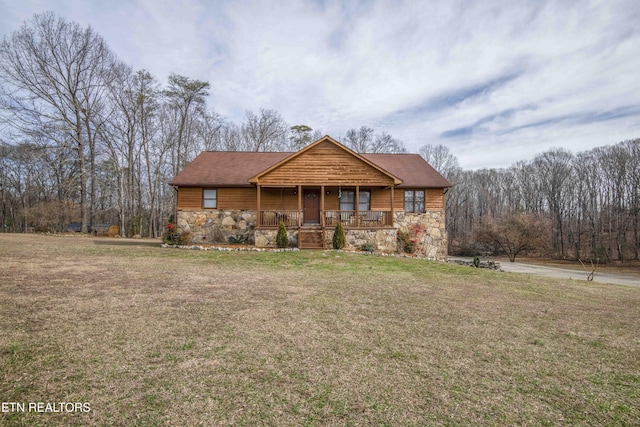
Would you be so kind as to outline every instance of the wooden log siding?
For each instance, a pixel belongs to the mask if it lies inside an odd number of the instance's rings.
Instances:
[[[444,210],[444,188],[426,188],[428,189],[418,188],[413,189],[405,188],[399,188],[395,187],[393,194],[393,206],[394,210],[404,210],[404,190],[424,190],[424,194],[425,200],[424,204],[426,210]],[[391,210],[391,199],[389,195],[389,189],[371,189],[371,210]],[[333,207],[330,209],[338,209]]]
[[[254,188],[223,188],[218,188],[218,209],[251,210],[257,210],[256,189]]]
[[[421,190],[425,191],[425,211],[444,210],[444,188],[430,188],[426,189],[422,188],[403,188],[401,189],[396,189],[394,201],[395,209],[404,210],[404,195],[405,191],[416,191]]]
[[[382,210],[386,211],[391,210],[390,188],[384,189],[371,189],[371,210]]]
[[[256,188],[222,188],[208,187],[217,189],[217,209],[256,210]],[[203,192],[204,188],[198,187],[180,187],[178,190],[178,198],[177,202],[178,210],[203,210]]]
[[[293,193],[297,192],[297,188],[263,188],[261,190],[261,210],[298,210],[298,195]],[[256,199],[256,194],[254,189],[253,194],[254,204]]]
[[[199,187],[181,187],[178,189],[177,200],[177,210],[202,210],[202,205],[203,189]]]
[[[256,187],[252,188],[218,188],[218,209],[246,209],[253,210],[257,209],[256,194]],[[281,189],[275,188],[262,188],[262,209],[298,210],[298,196],[293,194],[294,190],[297,191],[297,187]],[[178,210],[203,210],[202,203],[203,187],[179,187],[178,192]],[[371,188],[371,210],[390,210],[390,201],[389,188]],[[427,210],[444,210],[444,199],[443,188],[425,189],[425,206]],[[339,210],[338,187],[325,187],[324,210]],[[394,210],[404,210],[404,189],[396,188],[394,192]],[[342,187],[346,189],[355,187]],[[327,190],[330,194],[326,195]]]
[[[444,210],[444,189],[440,188],[435,189],[425,189],[425,208],[427,211],[432,210]]]
[[[393,181],[390,177],[361,160],[348,154],[343,150],[330,143],[324,143],[290,160],[273,170],[260,177],[259,181],[261,185],[296,185],[355,186],[386,186],[393,185]]]

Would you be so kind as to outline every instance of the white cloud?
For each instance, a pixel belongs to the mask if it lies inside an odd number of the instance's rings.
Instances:
[[[640,66],[640,34],[636,24],[640,17],[640,4],[633,0],[562,2],[552,0],[535,2],[473,1],[389,1],[356,2],[303,0],[286,2],[255,0],[209,2],[204,0],[164,1],[146,0],[114,2],[61,1],[1,1],[0,33],[9,34],[35,13],[50,9],[60,16],[95,28],[123,60],[136,68],[146,68],[163,82],[171,72],[211,82],[211,107],[234,120],[242,120],[245,110],[276,109],[292,124],[306,124],[337,137],[350,128],[368,125],[402,139],[411,151],[425,144],[447,144],[465,167],[504,166],[558,145],[574,152],[639,136],[640,113],[632,107],[640,104],[640,85],[636,74]]]

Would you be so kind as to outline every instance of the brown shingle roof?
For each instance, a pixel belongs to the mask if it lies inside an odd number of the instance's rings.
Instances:
[[[210,186],[223,187],[252,186],[248,180],[275,165],[295,153],[287,152],[203,152],[187,166],[168,184],[181,187],[201,187]],[[450,187],[452,185],[418,154],[360,154],[368,161],[376,165],[381,169],[402,180],[401,188],[415,187],[434,188]]]
[[[248,180],[252,177],[292,154],[288,152],[217,152],[207,151],[200,154],[180,172],[169,184],[176,186],[189,186],[193,187],[210,186],[232,187],[239,186],[252,187]]]
[[[361,154],[365,158],[403,180],[403,183],[398,186],[403,188],[413,187],[436,188],[451,187],[450,183],[427,162],[419,154]]]

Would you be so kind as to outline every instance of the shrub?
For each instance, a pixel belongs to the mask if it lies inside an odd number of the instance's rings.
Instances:
[[[182,232],[178,237],[178,244],[181,245],[187,245],[192,243],[192,233],[188,232]]]
[[[399,244],[399,250],[409,254],[413,254],[416,249],[416,239],[408,232],[404,232],[399,229],[397,233],[397,237]]]
[[[548,218],[536,214],[514,211],[505,216],[495,219],[487,221],[484,225],[475,231],[477,241],[498,247],[508,255],[510,262],[514,262],[517,255],[533,250],[544,247],[548,242],[550,238],[549,230],[551,229]]]
[[[335,229],[332,240],[332,244],[333,248],[337,250],[342,249],[346,246],[346,240],[343,228],[341,222],[338,222]]]
[[[366,243],[360,246],[360,250],[372,253],[375,251],[376,247],[373,243]]]
[[[229,236],[228,238],[228,242],[231,244],[247,244],[248,242],[248,237],[246,236],[238,235],[236,236]]]
[[[276,239],[276,246],[279,248],[286,248],[289,246],[289,242],[288,237],[286,226],[284,222],[280,222],[280,223]]]
[[[164,227],[163,238],[163,243],[171,245],[175,245],[178,244],[178,236],[176,228],[176,225],[170,222],[171,223],[164,224],[163,229]]]

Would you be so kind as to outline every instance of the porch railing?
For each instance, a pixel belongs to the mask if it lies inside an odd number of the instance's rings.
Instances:
[[[346,227],[380,228],[385,227],[389,227],[393,225],[393,219],[390,211],[381,211],[373,210],[369,211],[341,210],[328,210],[324,212],[325,221],[325,225],[329,227],[336,226],[339,221]]]
[[[296,210],[261,210],[260,213],[260,225],[263,226],[268,227],[272,226],[275,227],[279,226],[281,222],[284,222],[286,227],[293,227],[298,226],[298,217],[300,213]]]
[[[338,222],[342,222],[343,226],[349,228],[380,228],[391,227],[393,224],[393,218],[390,211],[380,211],[376,210],[355,212],[355,210],[326,210],[324,213],[324,225],[327,227],[335,227]],[[284,222],[286,227],[297,227],[299,223],[298,218],[302,218],[302,213],[296,210],[260,210],[260,225],[264,227],[278,227],[280,222]]]

